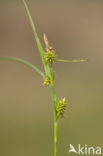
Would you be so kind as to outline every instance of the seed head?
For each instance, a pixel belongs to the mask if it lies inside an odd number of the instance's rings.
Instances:
[[[64,112],[66,108],[66,101],[65,97],[59,101],[56,107],[56,110],[59,117],[60,114],[60,117],[64,117]]]
[[[52,64],[53,63],[55,59],[55,55],[54,52],[50,51],[48,51],[47,53],[46,51],[46,55],[45,58],[48,63]]]
[[[50,78],[47,76],[44,81],[43,84],[43,85],[47,87],[48,85],[49,87],[50,82]]]

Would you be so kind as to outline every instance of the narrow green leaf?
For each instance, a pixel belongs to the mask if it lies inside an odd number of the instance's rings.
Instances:
[[[56,61],[60,62],[64,62],[77,63],[84,62],[88,62],[88,59],[82,59],[80,60],[56,60]]]
[[[45,61],[44,58],[45,53],[43,49],[38,36],[36,30],[34,23],[29,10],[25,0],[22,0],[24,4],[26,10],[30,23],[32,27],[33,33],[36,40],[37,46],[40,53],[40,54],[42,61],[45,71],[46,75],[50,76],[50,71],[49,67]]]
[[[11,57],[0,57],[0,61],[4,60],[11,61],[15,61],[23,64],[27,66],[37,72],[43,77],[44,77],[44,74],[35,66],[29,62],[25,60],[19,58]]]
[[[37,43],[38,49],[43,60],[44,55],[44,51],[41,44],[37,34],[35,26],[32,18],[29,10],[25,0],[22,0],[24,4],[26,10],[30,23],[32,27],[33,33]]]

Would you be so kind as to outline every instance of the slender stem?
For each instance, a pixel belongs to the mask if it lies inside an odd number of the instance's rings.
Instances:
[[[53,107],[54,117],[54,121],[58,120],[57,119],[57,114],[56,110],[57,98],[54,88],[51,84],[50,86],[51,94],[52,95]]]
[[[43,73],[35,66],[29,62],[25,60],[19,58],[11,57],[0,57],[0,61],[4,60],[11,61],[15,61],[23,64],[27,66],[37,72],[43,77],[45,77]]]
[[[56,120],[54,123],[54,156],[57,156],[57,132],[58,124]]]
[[[52,96],[53,105],[54,119],[54,156],[57,156],[57,128],[58,124],[57,117],[56,107],[57,103],[57,97],[54,89],[53,82],[54,81],[51,81],[50,88]]]
[[[27,5],[25,0],[22,0],[24,4],[26,10],[30,23],[32,27],[33,33],[35,37],[37,43],[38,49],[40,53],[42,60],[45,72],[48,77],[49,75],[50,80],[51,78],[50,88],[52,96],[53,105],[54,117],[54,156],[58,155],[57,154],[57,114],[56,110],[57,98],[54,88],[53,82],[50,69],[47,63],[45,62],[44,57],[45,54],[39,39],[37,34],[35,26],[32,18]]]

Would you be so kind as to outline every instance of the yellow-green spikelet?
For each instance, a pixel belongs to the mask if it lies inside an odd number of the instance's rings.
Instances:
[[[45,87],[46,86],[49,86],[50,82],[50,78],[48,77],[46,77],[43,83]]]
[[[50,51],[46,52],[46,54],[45,58],[48,63],[53,63],[55,59],[55,55],[54,52]]]
[[[64,117],[64,112],[66,108],[66,99],[64,98],[62,99],[58,102],[58,103],[56,107],[57,114],[61,116],[62,117]]]

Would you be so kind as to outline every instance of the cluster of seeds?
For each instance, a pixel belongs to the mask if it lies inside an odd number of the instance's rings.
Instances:
[[[53,63],[55,59],[55,55],[54,52],[50,51],[47,51],[45,57],[46,62],[50,63],[51,65]]]
[[[48,87],[50,83],[50,79],[47,75],[43,83],[43,85],[47,87],[47,85]]]
[[[59,101],[56,107],[56,110],[59,117],[60,114],[60,117],[64,117],[64,112],[66,108],[66,101],[65,97]]]

